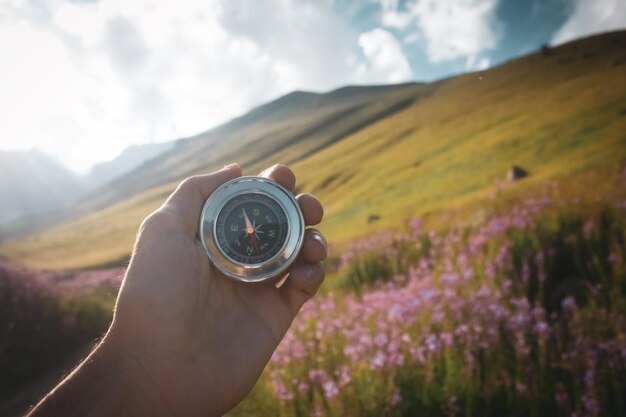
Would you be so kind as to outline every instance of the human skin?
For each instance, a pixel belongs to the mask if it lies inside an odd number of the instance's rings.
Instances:
[[[302,305],[316,293],[324,278],[322,262],[327,256],[327,244],[318,230],[308,228],[300,256],[283,282],[284,275],[261,283],[244,283],[226,277],[211,264],[197,235],[199,220],[204,201],[220,184],[242,175],[240,166],[232,165],[214,173],[190,178],[182,182],[163,205],[145,219],[140,228],[127,272],[119,292],[112,324],[102,341],[84,361],[31,411],[30,417],[53,416],[220,416],[240,402],[252,388]],[[315,197],[305,194],[297,196],[307,225],[315,225],[323,219],[323,208]],[[277,165],[260,174],[278,182],[291,191],[295,185],[295,176],[287,166]]]

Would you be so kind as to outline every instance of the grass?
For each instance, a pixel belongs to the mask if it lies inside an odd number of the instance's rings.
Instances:
[[[555,48],[549,56],[539,53],[485,71],[459,76],[431,84],[412,84],[384,89],[355,88],[322,95],[296,93],[261,108],[214,131],[180,143],[177,147],[101,191],[79,208],[86,213],[38,234],[0,245],[0,256],[32,266],[51,268],[88,267],[112,263],[129,255],[137,228],[146,214],[155,209],[183,176],[210,171],[232,161],[240,161],[249,175],[277,162],[289,162],[298,176],[297,190],[315,193],[325,205],[326,216],[321,228],[331,243],[341,248],[353,239],[384,229],[401,228],[410,216],[432,217],[433,223],[444,223],[437,213],[453,209],[466,219],[488,202],[512,165],[519,165],[530,171],[530,177],[508,188],[509,199],[520,199],[528,190],[541,188],[547,179],[559,182],[561,188],[582,199],[593,200],[596,189],[605,188],[604,183],[626,160],[626,77],[623,72],[626,52],[619,46],[626,41],[625,31],[591,38]],[[584,188],[575,186],[581,175],[598,180]]]

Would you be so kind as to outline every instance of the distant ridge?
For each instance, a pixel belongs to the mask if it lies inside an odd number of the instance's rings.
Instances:
[[[130,172],[149,160],[167,151],[175,146],[175,142],[167,142],[163,143],[146,144],[138,145],[133,145],[123,150],[121,154],[112,160],[95,165],[89,174],[85,179],[86,185],[93,189],[105,184]]]
[[[127,174],[151,159],[174,147],[178,141],[166,142],[166,143],[134,145],[127,148],[113,160],[96,165],[88,175],[80,176],[70,171],[39,150],[22,151],[0,151],[0,191],[6,198],[0,199],[0,241],[9,237],[23,235],[63,220],[78,213],[76,203],[82,198],[87,198],[91,195],[97,194],[100,187],[115,179]]]
[[[32,218],[50,212],[69,207],[76,201],[83,192],[83,188],[78,177],[43,153],[37,150],[26,150],[22,151],[0,151],[0,204],[0,224],[24,218]]]

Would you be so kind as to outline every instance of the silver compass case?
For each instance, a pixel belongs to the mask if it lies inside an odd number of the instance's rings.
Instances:
[[[234,279],[247,282],[255,282],[267,280],[277,276],[286,271],[298,256],[304,240],[305,225],[303,216],[298,203],[291,192],[276,182],[263,177],[249,176],[243,176],[224,183],[207,200],[201,213],[199,232],[201,241],[209,258],[218,269],[226,275]],[[229,256],[230,249],[223,247],[225,245],[223,236],[227,231],[218,229],[218,218],[227,205],[242,198],[252,202],[256,199],[263,200],[269,199],[276,203],[284,212],[286,219],[286,235],[279,249],[268,259],[255,263],[249,263],[234,259],[236,256]],[[221,224],[222,229],[227,226]]]

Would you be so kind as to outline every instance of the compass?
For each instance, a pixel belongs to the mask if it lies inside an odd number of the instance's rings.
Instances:
[[[218,188],[207,200],[203,209],[200,221],[200,238],[209,258],[220,271],[234,279],[251,282],[265,280],[281,274],[296,260],[304,239],[305,224],[299,205],[292,193],[276,182],[262,177],[244,176],[227,182]]]

